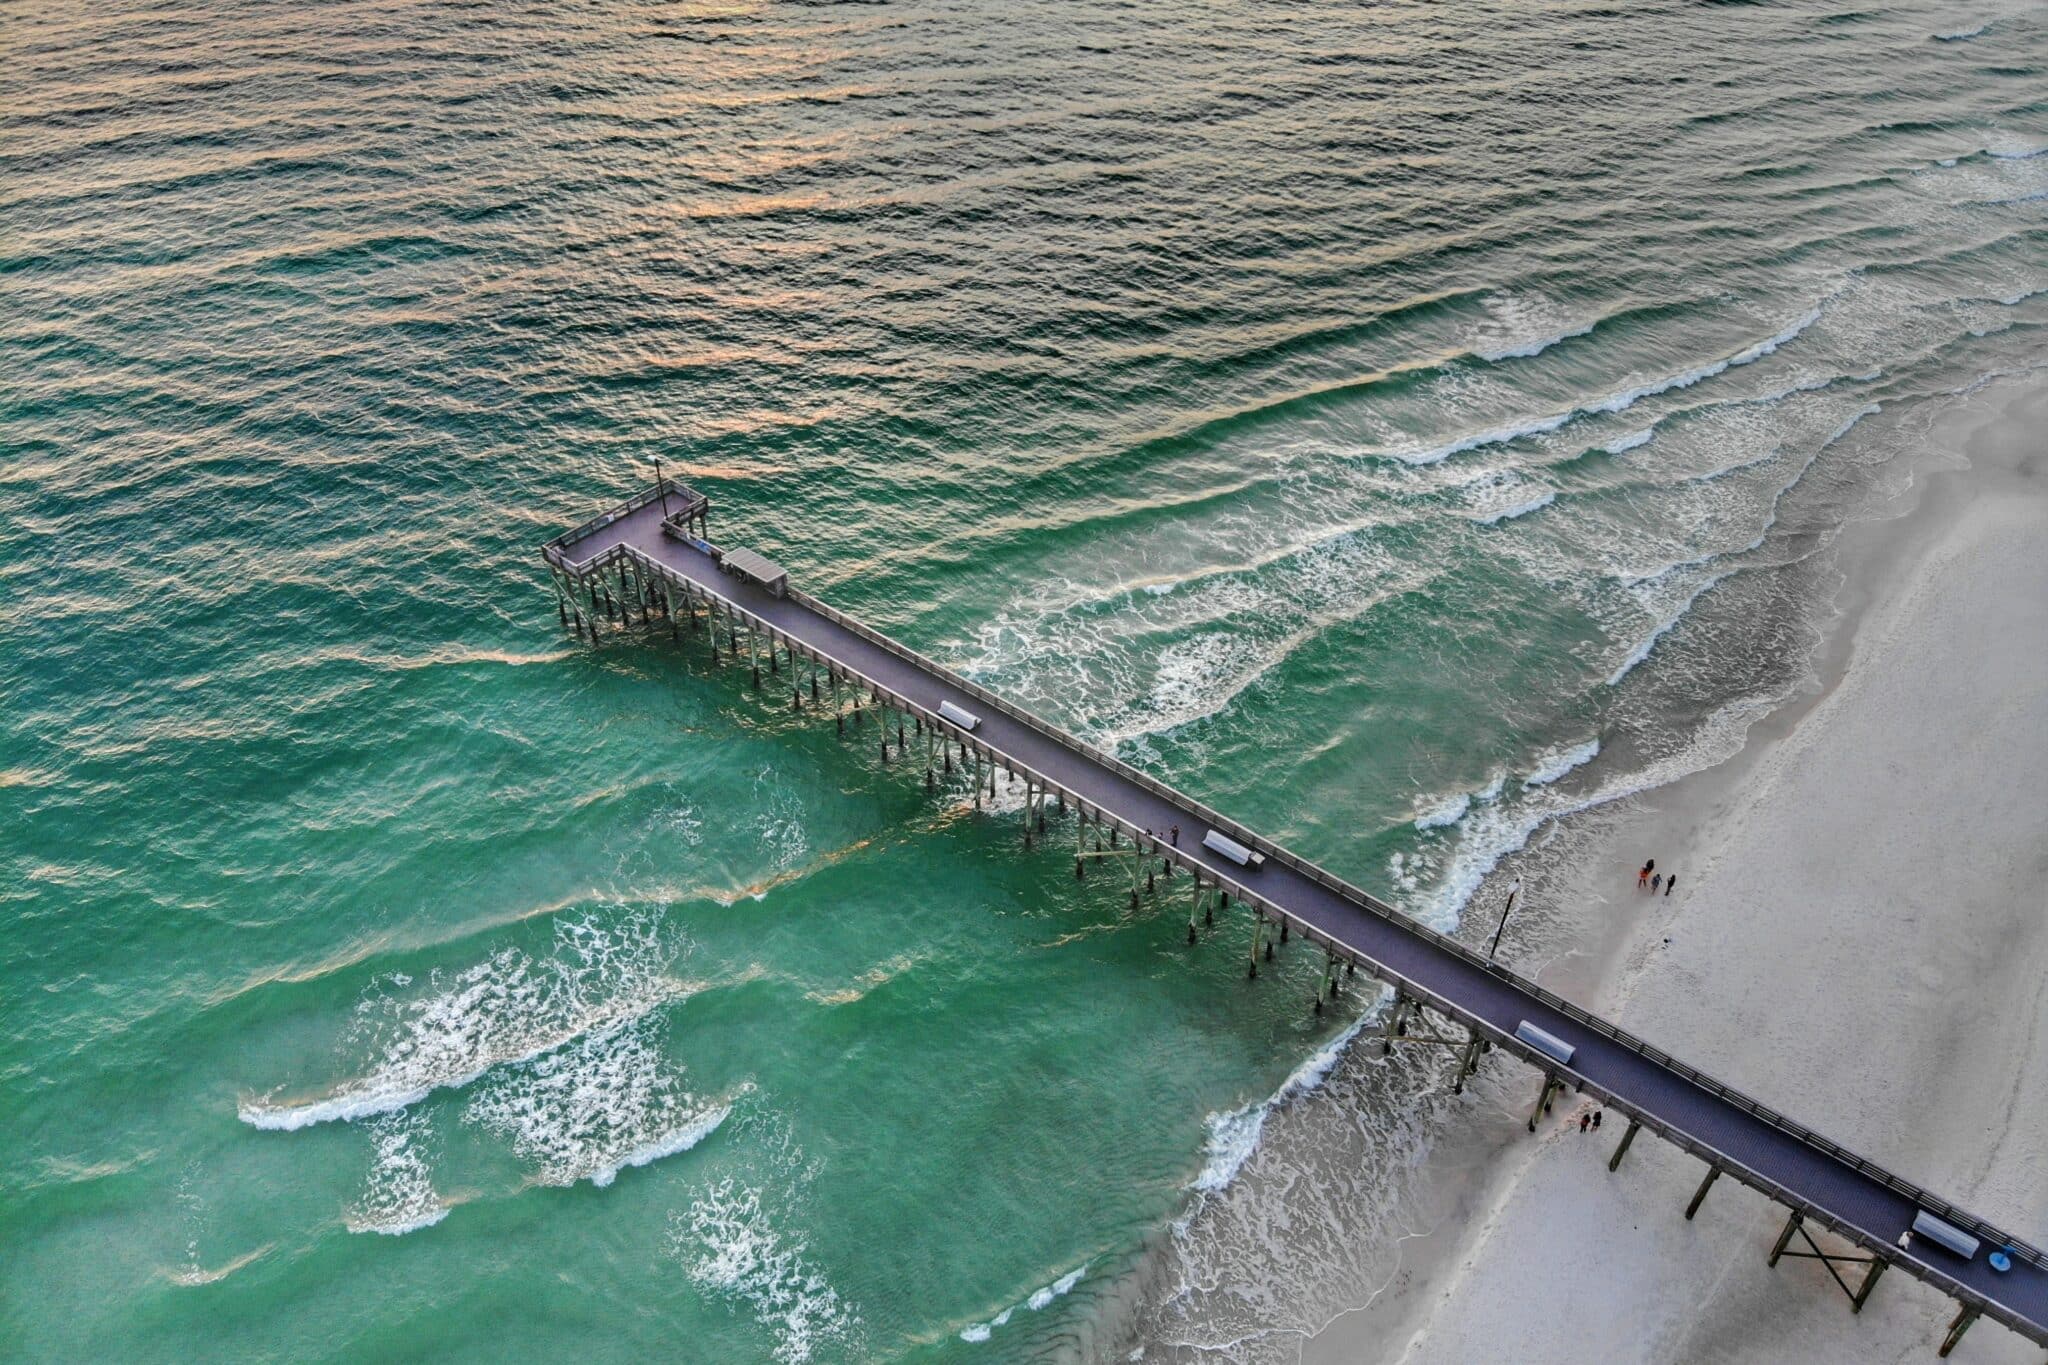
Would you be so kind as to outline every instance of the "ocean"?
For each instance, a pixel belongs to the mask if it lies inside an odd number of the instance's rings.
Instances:
[[[1407,1071],[1335,1108],[1359,1163],[1288,1171],[1259,1141],[1268,1115],[1316,1094],[1377,997],[1317,1016],[1304,952],[1247,982],[1239,917],[1188,948],[1179,907],[1073,879],[1061,831],[1026,851],[1014,809],[975,813],[653,632],[562,632],[537,546],[666,470],[710,494],[714,537],[778,557],[800,584],[1445,929],[1487,933],[1474,891],[1583,812],[1718,761],[1809,675],[1836,534],[1915,474],[1925,426],[1976,385],[2048,363],[2048,11],[2026,3],[1151,5],[944,1],[110,4],[12,4],[0,18],[0,900],[0,1356],[17,1359],[961,1360],[1286,1358],[1306,1322],[1403,1228],[1403,1172],[1426,1160],[1446,1104]],[[1295,1203],[1232,1205],[1248,1162]]]

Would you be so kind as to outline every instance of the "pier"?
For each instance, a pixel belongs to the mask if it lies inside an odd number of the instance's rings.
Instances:
[[[1566,1087],[1594,1097],[1628,1121],[1608,1166],[1615,1169],[1644,1129],[1699,1159],[1703,1175],[1684,1212],[1690,1220],[1723,1174],[1783,1205],[1788,1221],[1767,1258],[1817,1258],[1859,1312],[1886,1269],[1898,1268],[1950,1295],[1958,1309],[1938,1352],[1946,1357],[1981,1316],[2048,1346],[2048,1254],[1414,920],[1247,828],[806,594],[772,558],[709,541],[710,500],[679,482],[659,478],[654,485],[543,547],[562,627],[592,638],[624,625],[657,629],[739,667],[778,705],[816,714],[890,763],[918,772],[928,789],[964,774],[977,805],[1021,781],[1024,843],[1049,839],[1055,818],[1072,821],[1075,877],[1109,874],[1120,893],[1186,905],[1190,946],[1241,935],[1248,977],[1293,940],[1323,959],[1312,1007],[1319,1012],[1361,972],[1393,988],[1379,1045],[1440,1047],[1452,1054],[1456,1089],[1495,1050],[1529,1065],[1539,1083],[1529,1128]]]

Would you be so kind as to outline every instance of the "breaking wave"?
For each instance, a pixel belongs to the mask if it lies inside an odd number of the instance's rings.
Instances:
[[[1559,780],[1577,768],[1589,762],[1599,754],[1601,741],[1596,737],[1581,744],[1549,751],[1536,759],[1537,766],[1523,782],[1524,790],[1548,785]]]
[[[1608,687],[1616,686],[1636,667],[1649,657],[1659,640],[1682,620],[1702,595],[1729,577],[1733,569],[1706,577],[1685,598],[1681,604],[1658,623],[1652,631],[1635,645],[1605,681]]]
[[[1815,305],[1799,318],[1771,336],[1720,359],[1618,391],[1602,399],[1543,416],[1478,432],[1441,444],[1384,451],[1389,456],[1411,466],[1433,464],[1458,453],[1554,431],[1579,417],[1623,412],[1644,398],[1694,385],[1731,369],[1766,357],[1801,334],[1822,316],[1822,305]]]
[[[379,979],[359,1006],[346,1050],[378,1058],[368,1073],[311,1100],[244,1099],[237,1110],[242,1121],[258,1128],[289,1131],[328,1121],[351,1121],[401,1110],[440,1089],[468,1087],[495,1067],[520,1065],[577,1038],[641,1016],[685,991],[664,973],[677,948],[658,910],[611,920],[595,915],[556,924],[556,954],[540,960],[508,947],[443,982],[438,971],[428,978],[430,995],[411,995],[412,977],[397,973]]]
[[[1267,1117],[1286,1103],[1317,1090],[1376,1012],[1368,1010],[1296,1068],[1269,1098],[1225,1112],[1210,1114],[1206,1121],[1208,1131],[1203,1168],[1187,1188],[1200,1194],[1216,1193],[1228,1187],[1257,1148]]]
[[[1065,1295],[1084,1277],[1089,1267],[1088,1262],[1036,1290],[1020,1305],[1012,1305],[988,1321],[971,1325],[961,1330],[959,1336],[961,1340],[976,1344],[988,1341],[995,1330],[1007,1324],[1020,1306],[1034,1312],[1043,1310],[1056,1299]]]

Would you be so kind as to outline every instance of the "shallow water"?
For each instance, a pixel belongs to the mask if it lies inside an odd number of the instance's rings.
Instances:
[[[1815,550],[1899,474],[1930,411],[1989,375],[2038,364],[2048,309],[2048,26],[2030,6],[1126,8],[1038,5],[246,5],[14,9],[0,71],[0,665],[4,880],[0,1335],[23,1356],[978,1357],[1105,1352],[1145,1319],[1116,1288],[1161,1241],[1280,1300],[1296,1267],[1196,1219],[1247,1160],[1269,1098],[1312,1088],[1356,1014],[1311,1015],[1305,955],[1248,985],[1236,920],[1189,951],[1176,904],[1128,908],[1005,818],[960,810],[659,636],[585,646],[558,631],[535,546],[667,466],[711,493],[718,536],[769,550],[815,590],[1446,927],[1493,863],[1562,816],[1709,762],[1804,671]],[[1387,1105],[1387,1152],[1422,1150],[1421,1118]],[[1396,1177],[1344,1191],[1393,1208]]]

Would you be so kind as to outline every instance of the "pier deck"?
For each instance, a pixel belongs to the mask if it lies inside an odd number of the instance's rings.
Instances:
[[[1255,973],[1264,926],[1277,922],[1340,959],[1394,985],[1402,998],[1470,1029],[1469,1037],[1516,1055],[1553,1081],[1581,1089],[1638,1124],[1708,1163],[1695,1205],[1718,1173],[1760,1190],[1792,1211],[1780,1252],[1803,1219],[1854,1243],[1872,1260],[1864,1290],[1887,1265],[1905,1270],[1955,1298],[1962,1308],[1941,1353],[1945,1355],[1979,1312],[2038,1343],[2048,1344],[2048,1260],[2038,1248],[1925,1191],[1391,908],[1195,801],[791,587],[780,595],[724,572],[713,551],[662,532],[664,490],[671,516],[687,497],[701,525],[702,498],[670,481],[550,543],[544,551],[566,612],[589,600],[594,639],[599,591],[619,590],[619,609],[675,613],[702,604],[789,658],[824,664],[962,749],[987,756],[1135,842],[1142,854],[1227,892],[1256,918],[1251,961]],[[1904,1250],[1897,1242],[1922,1208],[1982,1239],[1984,1246],[1968,1261],[1921,1237]],[[1201,846],[1211,828],[1267,855],[1263,869],[1248,871]],[[1514,1036],[1525,1020],[1575,1048],[1568,1066]],[[983,722],[969,735],[936,714],[945,700],[978,714]],[[1986,1253],[2012,1246],[2011,1270],[1993,1271]],[[1178,848],[1149,833],[1180,827]],[[1911,1103],[1911,1096],[1872,1095],[1873,1104]]]

